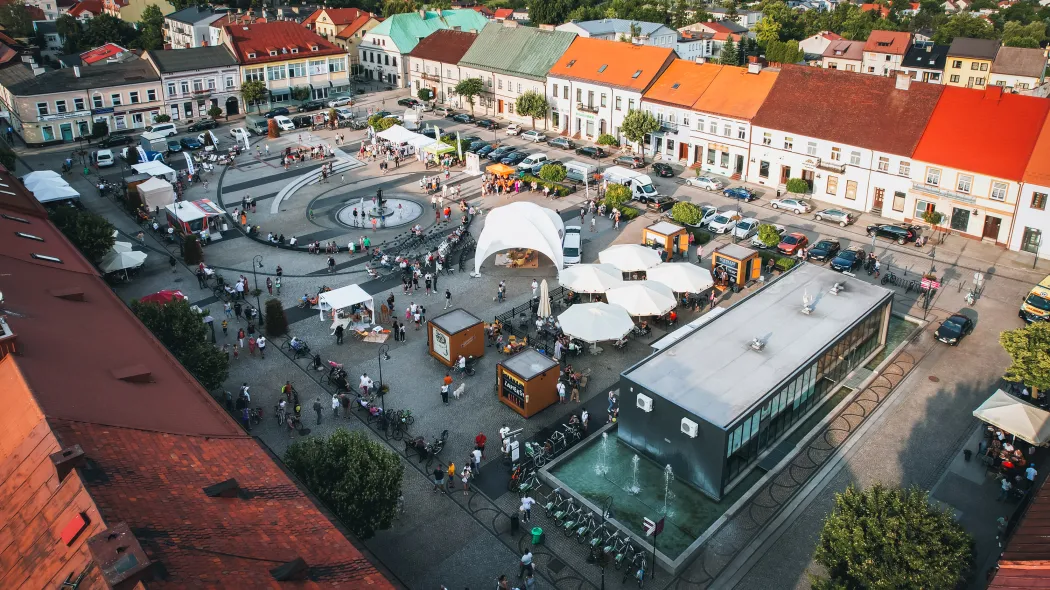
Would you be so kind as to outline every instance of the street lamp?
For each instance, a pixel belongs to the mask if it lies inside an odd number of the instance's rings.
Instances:
[[[262,255],[256,255],[253,257],[252,268],[255,290],[255,296],[257,304],[256,310],[259,317],[260,324],[263,319],[261,305],[259,299],[260,290],[258,284],[256,268],[263,268],[262,260],[263,260]]]
[[[381,400],[380,405],[385,411],[385,406],[384,397],[385,393],[382,374],[382,362],[384,359],[389,361],[391,358],[388,353],[389,349],[389,344],[382,344],[378,351],[377,356],[379,367],[379,384],[378,389]]]
[[[605,590],[604,581],[605,567],[607,560],[607,555],[601,542],[595,547],[597,554],[595,558],[601,573],[601,584],[600,589]],[[610,514],[613,501],[612,496],[606,496],[600,505],[602,513],[602,525],[600,530],[605,530],[605,525]]]

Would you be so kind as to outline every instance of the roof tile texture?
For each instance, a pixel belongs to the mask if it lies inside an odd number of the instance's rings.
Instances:
[[[581,37],[577,37],[549,72],[550,76],[618,87],[643,92],[675,57],[674,49]],[[601,67],[605,65],[605,71],[599,72]]]
[[[275,21],[273,22],[259,22],[248,25],[228,25],[224,27],[239,62],[243,65],[261,64],[313,57],[346,54],[344,50],[295,22],[287,21]],[[270,49],[277,49],[277,55],[270,56]],[[292,48],[298,48],[298,53],[294,54],[290,52]],[[319,51],[311,51],[310,46],[317,46]],[[254,59],[247,56],[253,53],[257,56]],[[281,53],[281,49],[288,49],[288,53]]]
[[[449,64],[457,64],[477,38],[477,34],[468,32],[444,29],[436,31],[419,42],[409,55],[417,58]]]
[[[474,43],[460,61],[460,65],[472,67],[507,75],[524,77],[538,81],[544,81],[547,73],[558,59],[562,57],[576,37],[574,33],[559,31],[549,31],[528,27],[506,27],[497,23],[490,23],[483,28]]]
[[[675,59],[644,94],[645,100],[691,109],[693,105],[705,92],[724,66],[709,63],[701,64],[681,59]]]
[[[870,33],[864,47],[864,51],[871,52],[898,55],[903,56],[909,48],[911,40],[911,34],[906,32],[897,32],[889,31],[875,30]]]
[[[1033,149],[1032,154],[1024,173],[1023,181],[1027,183],[1036,184],[1045,187],[1050,187],[1050,116],[1048,116],[1042,127],[1040,134]]]
[[[731,67],[723,67],[704,93],[693,105],[693,110],[747,120],[752,120],[766,100],[778,77],[779,72],[765,68],[756,73],[749,73],[747,68]]]

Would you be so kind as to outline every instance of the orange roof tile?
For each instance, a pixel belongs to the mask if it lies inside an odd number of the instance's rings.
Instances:
[[[358,32],[362,27],[370,21],[373,17],[370,13],[365,13],[346,26],[337,33],[336,37],[342,39],[348,39]]]
[[[870,52],[899,55],[903,56],[909,48],[911,43],[911,33],[905,32],[900,32],[876,30],[871,32],[864,46],[864,51]]]
[[[68,9],[67,13],[72,16],[78,17],[85,12],[87,12],[94,16],[101,15],[103,8],[101,0],[82,0]]]
[[[549,76],[577,80],[643,92],[671,62],[675,56],[674,49],[581,37],[577,37],[550,71]]]
[[[326,8],[325,12],[334,25],[347,25],[366,15],[371,14],[358,8]]]
[[[1034,147],[1050,108],[1050,99],[1006,93],[999,86],[991,86],[984,90],[955,87],[945,87],[913,155],[914,159],[1004,179],[1021,181]],[[978,121],[980,125],[965,125],[965,121]]]
[[[747,120],[751,120],[762,106],[778,77],[778,72],[765,68],[756,73],[749,73],[748,68],[732,67],[723,67],[702,95],[693,105],[693,110]]]
[[[302,21],[301,25],[307,27],[307,28],[315,22],[320,15],[324,9],[318,9],[311,13],[308,17]]]
[[[312,57],[345,54],[343,49],[326,40],[312,31],[292,21],[276,21],[272,22],[258,22],[246,25],[225,25],[224,29],[239,63],[243,65],[251,65]],[[270,49],[277,50],[277,55],[270,56]],[[298,48],[298,53],[292,54],[290,48]],[[311,51],[310,46],[318,46],[318,51]],[[280,49],[289,49],[288,53],[282,53]],[[254,59],[247,56],[253,53],[257,56]]]
[[[643,98],[647,101],[682,107],[690,109],[706,90],[711,82],[719,73],[723,66],[710,63],[701,64],[676,58],[645,93]]]
[[[1050,187],[1050,118],[1049,116],[1044,124],[1034,147],[1023,177],[1023,182],[1035,184],[1045,187]]]
[[[506,8],[495,9],[494,16],[495,19],[506,19],[510,18],[513,14],[513,9]]]

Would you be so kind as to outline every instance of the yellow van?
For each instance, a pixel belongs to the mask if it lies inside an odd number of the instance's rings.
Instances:
[[[1019,310],[1019,317],[1029,324],[1036,321],[1045,321],[1050,320],[1050,276],[1046,276],[1039,284],[1035,286],[1025,298]]]

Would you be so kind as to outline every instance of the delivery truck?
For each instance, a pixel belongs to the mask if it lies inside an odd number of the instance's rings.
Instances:
[[[659,196],[651,178],[647,175],[619,166],[613,166],[608,168],[604,171],[603,176],[606,182],[612,184],[619,184],[628,187],[631,191],[632,198],[644,202],[648,202]]]

